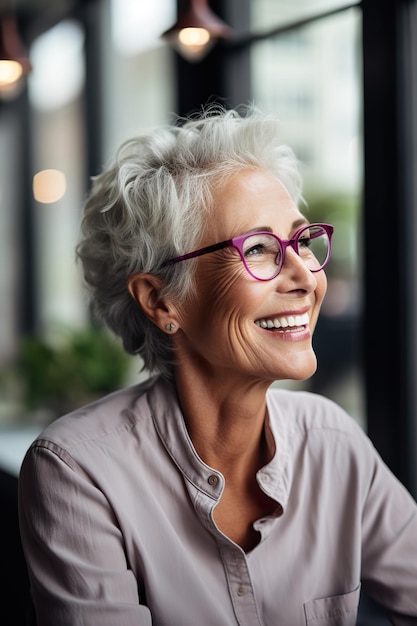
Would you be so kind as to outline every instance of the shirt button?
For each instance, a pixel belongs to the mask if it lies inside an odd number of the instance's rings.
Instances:
[[[208,479],[208,483],[212,486],[213,486],[217,485],[218,481],[218,476],[215,475],[215,474],[211,474]]]
[[[244,596],[246,594],[246,590],[244,586],[242,585],[241,584],[238,588],[237,592],[238,596]]]

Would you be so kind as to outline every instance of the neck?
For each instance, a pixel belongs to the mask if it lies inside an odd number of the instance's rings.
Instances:
[[[176,384],[179,398],[190,437],[199,456],[208,465],[220,471],[227,477],[255,472],[271,458],[272,452],[265,436],[266,392],[269,385],[262,381],[251,381],[244,384],[235,380],[226,382],[218,379],[213,385],[206,377],[202,379],[196,376],[189,377],[180,369],[176,374]]]

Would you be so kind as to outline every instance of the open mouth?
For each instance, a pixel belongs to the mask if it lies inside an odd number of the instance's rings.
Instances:
[[[278,329],[291,330],[293,329],[307,326],[309,322],[309,317],[308,313],[305,313],[301,315],[287,316],[283,316],[276,318],[262,318],[255,321],[256,325],[264,329],[273,330]]]

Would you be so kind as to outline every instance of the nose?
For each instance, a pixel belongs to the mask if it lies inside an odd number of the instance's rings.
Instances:
[[[307,266],[291,245],[288,245],[285,251],[283,265],[279,275],[287,281],[291,281],[292,289],[303,289],[309,292],[313,291],[317,285],[316,275]]]

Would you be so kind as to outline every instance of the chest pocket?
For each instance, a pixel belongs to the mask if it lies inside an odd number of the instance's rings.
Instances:
[[[351,592],[341,595],[313,600],[304,603],[305,621],[306,626],[355,626],[360,595],[360,584],[356,589]]]

